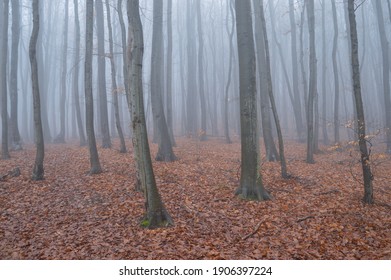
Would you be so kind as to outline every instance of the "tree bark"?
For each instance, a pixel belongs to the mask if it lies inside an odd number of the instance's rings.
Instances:
[[[9,159],[10,157],[8,145],[8,105],[7,74],[8,52],[8,29],[9,7],[9,0],[3,0],[1,5],[3,5],[2,34],[2,39],[1,44],[2,48],[1,53],[0,69],[1,89],[1,107],[2,129],[2,140],[1,159]]]
[[[161,0],[154,0],[153,11],[153,30],[152,37],[151,80],[151,101],[154,123],[158,133],[158,152],[155,159],[158,161],[163,161],[167,162],[176,160],[176,157],[173,151],[163,107],[163,89],[164,85],[163,78],[163,55],[164,51],[162,23],[163,21],[163,4]]]
[[[119,104],[118,96],[120,92],[117,85],[116,72],[116,67],[114,59],[113,40],[111,17],[110,8],[108,1],[106,1],[106,7],[107,19],[109,39],[109,45],[111,70],[112,89],[113,101],[115,117],[115,123],[118,134],[120,141],[120,153],[126,153],[125,141],[121,125],[120,123]]]
[[[337,59],[336,54],[337,56],[338,42],[338,22],[336,10],[335,1],[331,0],[332,6],[333,21],[334,31],[333,46],[332,55],[332,59],[334,79],[334,97],[335,95],[334,102],[334,142],[337,146],[338,145],[340,141],[339,126],[340,128],[339,113],[339,83],[338,72]]]
[[[85,146],[86,144],[85,134],[83,125],[82,121],[80,105],[79,98],[79,72],[80,66],[79,68],[80,60],[80,27],[78,7],[78,0],[74,0],[75,27],[75,52],[74,63],[75,67],[73,75],[73,91],[75,106],[75,110],[76,118],[78,129],[80,141],[80,146]]]
[[[106,85],[105,56],[105,50],[104,43],[105,45],[104,26],[104,18],[103,5],[102,0],[95,0],[96,23],[97,27],[98,63],[98,84],[100,121],[100,126],[102,134],[102,148],[111,148],[111,143],[109,125],[108,115],[107,100]]]
[[[364,110],[363,105],[361,93],[361,86],[359,66],[358,49],[358,39],[357,35],[355,13],[354,4],[354,0],[348,0],[348,9],[350,28],[351,54],[352,77],[353,85],[354,95],[356,106],[357,117],[358,125],[358,133],[359,145],[361,157],[361,161],[363,173],[364,187],[364,195],[363,199],[364,203],[369,204],[373,204],[373,187],[372,183],[373,177],[371,171],[369,154],[368,152],[366,139]]]
[[[128,28],[128,75],[127,79],[129,86],[129,91],[131,95],[128,99],[128,103],[129,109],[132,114],[133,138],[136,160],[140,162],[138,166],[142,186],[145,191],[146,207],[146,213],[142,225],[149,228],[162,227],[172,225],[173,223],[172,219],[165,208],[157,188],[153,170],[148,141],[145,118],[144,108],[142,78],[143,54],[144,47],[142,27],[139,12],[139,0],[128,0],[127,5],[128,19],[129,23]]]
[[[237,37],[238,54],[239,62],[240,88],[240,112],[241,134],[241,168],[240,185],[235,194],[240,196],[245,199],[258,200],[269,200],[270,196],[264,188],[262,181],[262,177],[259,169],[260,163],[258,130],[256,92],[256,72],[254,42],[253,36],[251,4],[250,0],[236,0],[235,4]]]
[[[12,6],[12,32],[11,55],[10,85],[9,87],[10,93],[11,113],[10,124],[11,132],[12,150],[22,150],[22,143],[19,130],[18,121],[18,74],[19,52],[20,30],[20,7],[19,0],[11,0]]]
[[[93,104],[92,81],[92,60],[93,38],[93,25],[94,7],[93,9],[94,0],[87,0],[86,5],[86,41],[85,46],[86,50],[85,57],[85,91],[86,113],[86,129],[89,149],[90,157],[90,174],[95,174],[103,172],[100,165],[96,142],[94,128],[94,115]]]
[[[314,3],[312,0],[306,0],[307,10],[308,25],[309,35],[310,55],[309,64],[309,87],[307,121],[307,163],[314,163],[314,156],[313,158],[314,150],[314,100],[317,93],[317,73],[315,41],[315,26]]]
[[[29,48],[29,55],[31,67],[31,74],[32,88],[33,98],[34,120],[35,135],[36,153],[35,163],[33,168],[32,177],[33,180],[44,180],[44,141],[42,125],[41,117],[41,113],[40,94],[39,87],[38,68],[36,56],[36,48],[40,26],[39,17],[39,0],[33,0],[32,6],[33,16],[33,28],[30,41]]]

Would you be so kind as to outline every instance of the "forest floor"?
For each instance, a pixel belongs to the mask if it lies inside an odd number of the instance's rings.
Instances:
[[[366,206],[362,204],[363,188],[360,180],[361,172],[359,158],[354,150],[344,147],[340,152],[334,147],[321,147],[321,152],[315,156],[316,164],[305,164],[305,143],[286,142],[286,156],[291,179],[281,179],[279,163],[262,161],[263,182],[274,199],[264,202],[245,201],[233,195],[239,183],[240,165],[240,145],[238,141],[232,144],[224,144],[223,139],[211,138],[205,142],[179,137],[175,151],[179,160],[172,163],[154,162],[155,175],[162,198],[175,223],[173,227],[151,230],[140,227],[140,221],[144,212],[144,194],[135,191],[133,185],[135,176],[131,152],[122,155],[115,149],[99,149],[101,163],[104,170],[102,174],[92,176],[85,173],[89,170],[89,157],[87,147],[78,147],[77,143],[63,144],[47,144],[45,159],[45,180],[38,182],[31,181],[30,177],[35,155],[34,145],[26,146],[24,150],[11,152],[11,160],[0,160],[0,176],[19,166],[22,175],[16,177],[6,176],[0,183],[0,259],[349,259],[391,259],[391,157],[382,153],[385,149],[381,147],[372,149],[374,176],[374,205]],[[152,144],[152,154],[156,154],[156,145]]]

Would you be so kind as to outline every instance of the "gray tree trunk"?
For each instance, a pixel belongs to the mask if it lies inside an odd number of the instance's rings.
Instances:
[[[323,142],[324,146],[329,144],[329,140],[327,128],[327,103],[326,80],[327,64],[326,59],[327,59],[326,36],[326,2],[327,1],[323,0],[322,5],[322,128]]]
[[[201,1],[196,1],[197,26],[198,40],[198,78],[199,84],[198,89],[200,98],[201,120],[201,131],[198,133],[200,141],[205,141],[207,138],[206,109],[205,93],[204,76],[204,71],[203,61],[204,57],[203,53],[204,45],[203,36],[201,10]]]
[[[198,133],[197,116],[197,101],[196,94],[197,90],[196,79],[196,52],[195,45],[196,47],[195,36],[196,35],[193,16],[193,7],[194,5],[192,0],[186,1],[187,9],[186,23],[187,29],[187,80],[187,98],[186,102],[187,118],[186,116],[187,126],[186,131],[189,136],[197,137]]]
[[[334,0],[331,0],[332,6],[333,21],[334,31],[333,46],[332,55],[332,59],[334,79],[334,97],[335,95],[334,102],[334,142],[337,146],[338,145],[340,141],[339,126],[340,128],[339,113],[339,87],[338,68],[337,61],[338,37],[338,22],[336,9],[335,2]]]
[[[40,27],[39,16],[39,0],[33,0],[32,6],[33,18],[33,28],[30,41],[29,48],[29,55],[31,67],[31,77],[33,98],[34,120],[35,137],[36,151],[36,155],[35,162],[32,173],[32,180],[44,180],[44,139],[41,118],[41,113],[40,94],[39,87],[38,68],[36,56],[36,49],[39,31]]]
[[[129,86],[129,91],[131,95],[128,99],[128,103],[129,109],[132,114],[133,137],[133,141],[135,152],[135,160],[141,162],[138,166],[142,186],[145,191],[146,207],[146,213],[142,225],[149,228],[154,228],[172,225],[173,221],[164,206],[157,188],[153,170],[148,141],[145,118],[144,107],[142,77],[143,55],[144,44],[143,41],[143,32],[139,12],[139,0],[128,0],[127,4],[128,20],[129,24],[128,29],[128,75],[127,79]]]
[[[264,12],[263,4],[263,0],[260,0],[261,14],[260,13],[262,25],[265,49],[266,64],[267,84],[268,93],[271,105],[276,127],[278,139],[279,147],[279,156],[281,168],[281,174],[282,178],[290,178],[290,175],[288,174],[286,162],[285,158],[284,145],[283,141],[282,132],[276,106],[274,97],[272,80],[271,73],[271,66],[270,59],[269,44],[266,26],[266,22]]]
[[[348,0],[348,11],[350,27],[351,55],[351,59],[353,88],[357,115],[358,126],[358,135],[361,158],[362,170],[363,170],[364,190],[364,195],[363,199],[364,203],[369,204],[373,204],[373,186],[372,184],[373,176],[371,172],[369,155],[367,147],[367,143],[365,138],[366,134],[365,129],[365,122],[364,111],[361,93],[361,86],[359,66],[358,49],[358,39],[357,35],[355,13],[354,0]]]
[[[104,43],[105,45],[104,26],[104,18],[103,5],[102,0],[96,0],[95,3],[96,20],[97,30],[98,70],[98,84],[100,121],[100,126],[102,134],[102,148],[111,148],[111,143],[109,127],[109,121],[108,116],[106,84],[105,57],[105,50]]]
[[[74,0],[75,32],[75,48],[74,67],[75,67],[73,75],[73,93],[75,105],[75,110],[76,118],[78,129],[80,141],[80,146],[85,146],[86,142],[85,133],[82,121],[80,105],[79,98],[80,98],[79,93],[79,72],[80,66],[79,68],[80,62],[80,27],[78,7],[78,0]]]
[[[151,101],[153,116],[154,126],[157,130],[158,135],[158,152],[155,159],[158,161],[174,161],[176,158],[173,151],[163,107],[163,89],[164,85],[163,76],[164,78],[163,71],[164,68],[163,59],[164,46],[163,41],[163,4],[161,0],[154,0],[153,11],[153,30],[152,37],[151,80]]]
[[[19,0],[11,0],[12,6],[12,32],[11,55],[10,85],[9,87],[10,93],[11,113],[10,124],[11,132],[12,150],[22,150],[22,143],[19,130],[18,121],[18,65],[19,51],[20,29],[20,9]]]
[[[172,39],[172,0],[168,0],[167,3],[167,52],[166,75],[167,79],[166,84],[166,102],[167,124],[168,128],[172,145],[175,146],[175,140],[173,132],[173,104],[172,95],[173,97],[172,88],[172,50],[173,46]]]
[[[3,0],[2,28],[2,35],[1,47],[2,45],[1,54],[0,66],[1,100],[1,107],[2,129],[2,140],[1,159],[9,159],[10,157],[8,145],[8,105],[7,74],[8,52],[8,29],[9,7],[9,0]]]
[[[240,112],[241,134],[241,168],[240,185],[235,193],[245,199],[260,200],[267,200],[271,197],[264,188],[262,181],[262,177],[260,173],[260,152],[259,147],[257,111],[256,92],[256,72],[254,42],[253,36],[251,4],[251,0],[235,0],[237,41],[239,64],[240,86]]]
[[[224,106],[224,128],[225,142],[227,143],[231,143],[230,135],[229,130],[229,117],[228,113],[229,109],[228,107],[229,95],[229,91],[231,83],[232,69],[233,58],[234,44],[233,39],[234,35],[235,17],[233,7],[233,0],[231,0],[228,5],[231,17],[232,23],[231,28],[229,31],[228,16],[227,14],[227,21],[226,28],[229,38],[229,56],[228,77],[227,82],[225,87]]]
[[[68,41],[68,22],[69,4],[69,0],[65,0],[65,15],[64,19],[63,42],[62,66],[61,79],[61,86],[59,102],[60,120],[60,132],[53,141],[56,143],[65,143],[65,118],[66,118],[65,114],[66,88],[67,80],[66,82],[67,72],[67,63]]]
[[[93,39],[93,30],[94,4],[94,0],[87,0],[86,5],[86,41],[85,46],[86,50],[85,55],[85,82],[85,93],[86,115],[86,129],[89,149],[90,157],[90,174],[95,174],[103,172],[100,165],[96,142],[94,128],[94,115],[93,104],[92,81],[92,61]]]
[[[110,8],[108,1],[106,1],[106,7],[107,19],[109,39],[109,45],[111,69],[112,90],[115,119],[115,123],[118,134],[120,141],[120,153],[126,153],[125,141],[122,129],[120,122],[119,103],[118,96],[120,92],[117,85],[116,72],[116,67],[114,59],[113,40],[111,17]]]
[[[386,30],[385,30],[383,13],[381,1],[372,1],[375,5],[379,34],[381,45],[382,54],[383,82],[384,105],[385,107],[385,120],[386,140],[387,148],[386,152],[391,155],[391,108],[390,79],[389,75],[390,69],[389,62],[389,43],[386,36]]]
[[[309,64],[309,87],[307,121],[307,163],[314,163],[314,156],[313,158],[314,150],[314,103],[315,97],[317,93],[317,68],[315,42],[315,25],[314,2],[311,0],[306,0],[308,24],[309,36],[310,53]]]
[[[264,29],[262,25],[261,16],[264,11],[260,9],[264,7],[260,2],[260,0],[253,2],[254,9],[255,29],[255,35],[257,54],[257,62],[258,70],[260,77],[260,103],[262,127],[263,136],[266,153],[266,157],[268,161],[274,161],[278,160],[279,156],[273,139],[271,117],[269,95],[267,71],[265,46],[264,35]]]

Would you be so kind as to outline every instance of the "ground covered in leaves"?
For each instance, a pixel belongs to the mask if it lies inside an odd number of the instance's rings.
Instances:
[[[286,155],[291,179],[280,179],[278,163],[262,162],[263,181],[274,199],[266,202],[244,201],[233,195],[238,186],[240,169],[240,146],[238,141],[232,144],[225,144],[222,139],[212,138],[205,142],[185,138],[177,140],[176,154],[180,160],[172,163],[154,162],[155,173],[159,189],[165,204],[175,223],[174,227],[150,230],[139,227],[144,210],[144,195],[134,190],[134,170],[131,152],[120,154],[115,148],[99,150],[104,173],[92,176],[85,173],[89,170],[88,150],[73,143],[58,145],[46,144],[45,171],[45,181],[32,182],[30,178],[36,148],[27,145],[24,150],[11,152],[11,160],[0,161],[0,253],[0,259],[391,259],[391,160],[389,156],[382,154],[383,148],[373,148],[374,186],[375,205],[367,206],[362,205],[363,188],[360,181],[360,164],[354,147],[341,149],[321,147],[321,152],[315,156],[316,164],[305,164],[305,145],[290,141],[286,145]],[[20,176],[3,176],[17,167],[21,170]],[[156,154],[156,146],[152,144],[152,153]]]

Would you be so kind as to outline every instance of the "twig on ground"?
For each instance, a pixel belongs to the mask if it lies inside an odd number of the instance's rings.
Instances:
[[[265,221],[262,221],[258,223],[256,227],[253,231],[242,238],[242,240],[245,240],[252,236],[258,231],[260,227],[264,222]]]
[[[315,217],[310,215],[311,216],[307,216],[302,218],[297,219],[296,222],[301,222],[308,219],[312,218],[316,218]]]

